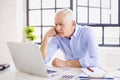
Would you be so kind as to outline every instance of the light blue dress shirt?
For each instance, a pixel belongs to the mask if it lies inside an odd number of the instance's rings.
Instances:
[[[48,54],[46,60],[45,58],[45,63],[49,62],[54,54],[58,49],[61,49],[63,51],[65,59],[68,60],[79,60],[80,63],[82,67],[94,67],[98,65],[98,45],[95,38],[94,34],[91,28],[86,26],[81,26],[76,25],[75,31],[73,35],[72,35],[70,40],[64,37],[62,37],[56,36],[51,39],[48,47]]]

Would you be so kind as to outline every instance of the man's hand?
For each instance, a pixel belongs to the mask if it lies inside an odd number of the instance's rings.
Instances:
[[[55,28],[56,27],[51,27],[53,28],[49,29],[45,35],[45,38],[47,38],[57,35]]]
[[[52,65],[56,67],[65,67],[66,65],[66,61],[56,58],[52,61]]]
[[[80,67],[81,69],[81,66],[79,62],[79,60],[67,60],[67,61],[56,58],[52,61],[52,65],[56,67]]]

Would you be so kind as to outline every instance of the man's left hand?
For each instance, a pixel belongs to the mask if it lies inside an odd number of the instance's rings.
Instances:
[[[66,61],[56,58],[52,61],[52,65],[56,67],[65,67],[66,65]]]

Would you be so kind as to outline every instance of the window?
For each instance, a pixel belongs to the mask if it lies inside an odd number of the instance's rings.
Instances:
[[[120,46],[120,26],[119,9],[120,9],[119,6],[119,0],[77,0],[76,3],[76,19],[77,23],[83,25],[87,25],[92,26],[96,34],[98,42],[100,46]]]
[[[56,12],[57,11],[63,8],[68,8],[72,9],[76,16],[76,20],[78,24],[83,25],[87,25],[92,27],[95,32],[99,45],[100,46],[120,46],[120,28],[119,24],[120,24],[119,8],[120,10],[119,5],[120,1],[118,0],[27,0],[27,25],[31,26],[35,26],[36,30],[36,34],[38,35],[38,40],[37,38],[36,43],[41,43],[43,37],[47,30],[54,25],[54,16]]]
[[[119,16],[118,13],[118,0],[77,0],[76,4],[77,8],[76,7],[77,15],[78,17],[76,19],[78,23],[84,24],[88,23],[86,24],[117,24],[119,23],[118,16]]]

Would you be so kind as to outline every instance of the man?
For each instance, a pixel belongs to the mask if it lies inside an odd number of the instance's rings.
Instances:
[[[56,58],[52,61],[52,65],[58,67],[89,67],[93,67],[97,66],[98,62],[98,47],[93,33],[90,27],[84,27],[76,24],[76,22],[74,18],[73,12],[69,9],[63,9],[56,13],[55,18],[55,26],[50,29],[45,35],[41,45],[41,50],[44,60],[45,58],[45,63],[46,63],[51,60],[52,57],[56,50],[61,49],[63,51],[64,55],[64,56],[66,60],[63,60]],[[52,38],[49,43],[49,39],[51,38],[52,36]]]

